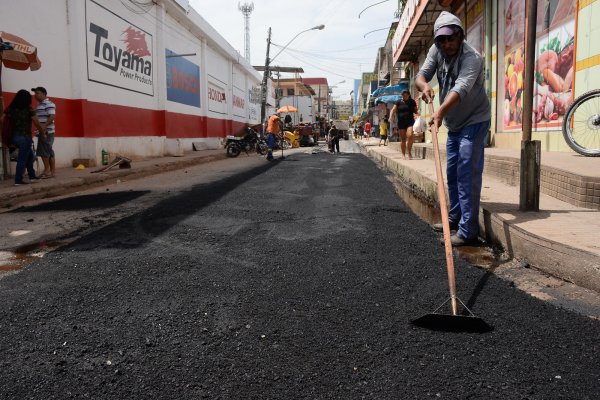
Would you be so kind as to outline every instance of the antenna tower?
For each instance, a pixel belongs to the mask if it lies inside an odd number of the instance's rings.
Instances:
[[[242,4],[238,3],[238,8],[244,16],[245,28],[245,53],[244,57],[250,62],[250,16],[254,8],[254,2],[249,3],[245,2]]]

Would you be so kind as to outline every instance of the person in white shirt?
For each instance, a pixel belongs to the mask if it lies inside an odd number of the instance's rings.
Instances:
[[[44,171],[40,176],[42,179],[55,177],[55,154],[53,148],[55,129],[55,123],[56,107],[54,103],[47,98],[47,90],[42,86],[31,89],[38,103],[35,112],[43,131],[37,131],[38,143],[36,151],[37,155],[41,157],[44,165]]]

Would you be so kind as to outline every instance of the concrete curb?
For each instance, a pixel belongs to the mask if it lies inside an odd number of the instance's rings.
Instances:
[[[487,241],[501,246],[513,258],[525,260],[537,269],[564,280],[600,293],[600,256],[561,243],[546,239],[513,225],[491,210],[480,208],[480,226],[485,235]]]
[[[600,293],[600,258],[595,254],[538,236],[514,225],[502,217],[492,209],[480,207],[480,227],[484,236],[488,242],[502,247],[513,258],[525,260],[537,269],[564,280]],[[366,146],[360,144],[361,150],[364,154],[378,162],[385,168],[411,187],[427,198],[437,203],[437,183],[429,177],[409,167],[398,162],[391,157],[371,150]]]
[[[153,164],[135,168],[135,164],[131,169],[118,169],[101,173],[92,174],[90,173],[80,177],[66,178],[54,181],[55,185],[37,184],[19,188],[20,189],[9,193],[3,194],[0,200],[0,208],[8,208],[13,207],[25,201],[37,200],[47,198],[59,196],[86,189],[106,184],[107,182],[122,178],[137,179],[166,172],[185,168],[220,160],[227,158],[224,152],[221,154],[214,154],[165,162],[163,162],[159,159]]]

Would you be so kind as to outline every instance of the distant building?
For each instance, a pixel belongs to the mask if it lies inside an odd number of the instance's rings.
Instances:
[[[303,78],[303,83],[309,86],[314,90],[315,94],[313,98],[313,109],[315,118],[320,117],[326,118],[327,116],[328,107],[330,103],[329,89],[329,85],[327,79],[322,77],[320,78]]]
[[[315,122],[316,115],[314,115],[313,106],[315,93],[313,88],[305,83],[301,77],[295,78],[278,79],[274,80],[277,108],[279,108],[287,105],[295,107],[298,111],[289,113],[292,118],[294,125],[303,122]]]

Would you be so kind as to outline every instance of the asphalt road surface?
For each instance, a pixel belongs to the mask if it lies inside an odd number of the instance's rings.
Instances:
[[[598,399],[600,383],[600,322],[535,299],[487,272],[456,259],[460,298],[496,330],[483,334],[433,332],[411,325],[409,321],[433,310],[447,298],[444,252],[437,235],[399,200],[392,185],[372,161],[361,155],[299,152],[272,163],[257,158],[219,179],[201,180],[171,193],[114,189],[12,211],[11,218],[27,218],[34,213],[100,216],[98,208],[119,209],[149,196],[153,199],[121,216],[79,231],[79,238],[0,281],[0,399],[199,399]]]

